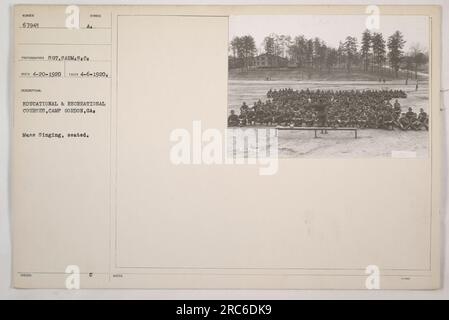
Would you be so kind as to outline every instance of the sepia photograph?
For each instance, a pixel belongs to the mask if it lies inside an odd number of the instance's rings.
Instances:
[[[273,15],[268,16],[231,16],[229,24],[228,79],[228,112],[227,125],[230,130],[238,128],[248,131],[264,128],[275,128],[277,137],[277,151],[280,158],[324,157],[347,157],[358,158],[399,157],[428,158],[429,129],[429,19],[424,16],[397,16],[380,15],[377,22],[370,25],[366,15]]]

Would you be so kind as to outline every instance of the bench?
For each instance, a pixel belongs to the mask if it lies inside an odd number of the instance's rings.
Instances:
[[[327,132],[328,131],[354,131],[355,137],[356,140],[357,138],[357,128],[335,127],[287,127],[279,126],[275,128],[278,130],[295,130],[310,131],[314,131],[315,133],[315,138],[317,138],[317,131]]]

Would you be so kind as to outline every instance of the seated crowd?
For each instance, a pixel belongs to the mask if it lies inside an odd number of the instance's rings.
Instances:
[[[340,127],[386,129],[392,130],[396,128],[403,130],[428,130],[429,118],[421,107],[419,114],[415,113],[409,106],[407,112],[403,112],[398,99],[407,97],[406,93],[401,90],[353,90],[349,91],[317,90],[294,90],[290,88],[276,90],[268,90],[266,102],[259,100],[250,107],[243,101],[239,115],[232,109],[228,119],[228,127],[244,126],[271,125],[298,127]],[[394,98],[395,102],[391,103]]]

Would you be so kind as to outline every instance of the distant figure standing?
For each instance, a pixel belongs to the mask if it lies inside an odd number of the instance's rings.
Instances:
[[[406,78],[405,85],[408,85],[408,78]]]
[[[383,81],[384,85],[386,83],[386,79],[384,77]]]
[[[419,85],[418,80],[416,80],[416,90],[414,91],[418,91]]]

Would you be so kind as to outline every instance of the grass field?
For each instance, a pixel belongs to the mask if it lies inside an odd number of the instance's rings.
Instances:
[[[313,132],[303,131],[279,131],[278,138],[279,156],[284,158],[299,157],[391,157],[392,151],[407,151],[416,152],[416,156],[420,158],[428,156],[429,135],[427,131],[390,131],[379,129],[359,129],[358,134],[359,139],[354,139],[354,134],[350,132],[341,132],[331,131],[327,134],[320,134],[318,138],[314,138]],[[415,91],[415,84],[411,81],[407,87],[403,80],[397,81],[388,81],[385,85],[375,81],[291,81],[229,80],[228,87],[228,111],[233,110],[238,111],[243,101],[250,106],[259,99],[266,101],[266,92],[270,89],[292,88],[296,90],[306,89],[315,90],[357,90],[372,89],[376,90],[389,89],[403,89],[409,96],[405,99],[398,99],[404,112],[409,106],[417,113],[421,107],[429,114],[428,83],[421,81],[418,91]]]

